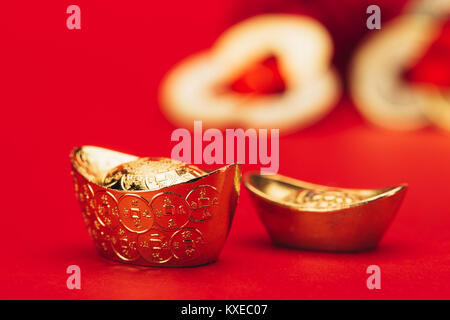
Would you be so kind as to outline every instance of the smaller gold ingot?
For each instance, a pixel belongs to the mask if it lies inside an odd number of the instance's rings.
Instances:
[[[334,251],[360,251],[374,249],[378,244],[394,217],[401,203],[407,188],[406,184],[394,187],[373,190],[336,188],[312,184],[280,175],[261,175],[257,173],[248,173],[244,178],[244,184],[249,191],[262,221],[273,242],[277,244],[298,248],[313,250]]]

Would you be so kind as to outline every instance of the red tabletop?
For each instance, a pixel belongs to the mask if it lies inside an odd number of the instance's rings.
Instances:
[[[174,143],[169,140],[174,128],[163,116],[158,106],[157,91],[161,79],[170,67],[187,55],[208,47],[225,28],[236,19],[236,3],[207,1],[153,2],[144,1],[120,2],[82,0],[77,2],[82,11],[82,30],[70,31],[65,26],[67,2],[31,2],[23,5],[8,3],[1,10],[0,24],[2,48],[0,55],[0,122],[2,183],[1,188],[2,237],[0,273],[0,298],[7,299],[271,299],[359,298],[363,299],[420,298],[450,298],[450,197],[448,184],[450,180],[450,134],[430,128],[414,132],[393,132],[373,127],[362,118],[345,94],[331,114],[312,127],[280,138],[280,173],[311,182],[328,185],[369,188],[389,186],[407,182],[410,188],[395,220],[376,250],[357,254],[339,254],[302,251],[273,246],[250,202],[248,193],[243,187],[230,234],[218,262],[206,266],[183,269],[148,268],[113,263],[98,256],[85,228],[74,194],[70,174],[69,153],[73,147],[87,144],[96,145],[142,156],[169,156]],[[377,264],[381,269],[381,290],[369,290],[366,285],[366,267]],[[68,290],[66,269],[70,264],[81,267],[81,290]],[[244,172],[256,168],[244,166]]]

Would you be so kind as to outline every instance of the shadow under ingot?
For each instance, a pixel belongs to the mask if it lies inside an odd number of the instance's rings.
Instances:
[[[202,265],[215,261],[219,255],[230,229],[240,190],[241,171],[236,163],[208,173],[194,166],[167,158],[139,158],[135,156],[93,146],[84,146],[73,150],[70,156],[76,197],[80,203],[84,221],[99,253],[106,258],[121,262],[147,266],[170,266],[177,267]]]
[[[407,188],[406,184],[395,187],[373,190],[337,188],[312,184],[280,175],[261,175],[257,173],[249,173],[244,176],[244,184],[249,191],[260,218],[274,243],[295,248],[314,250],[351,252],[368,250],[376,248],[383,235],[392,221],[404,197]]]

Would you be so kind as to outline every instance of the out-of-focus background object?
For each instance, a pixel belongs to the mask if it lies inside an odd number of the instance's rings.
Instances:
[[[435,36],[434,42],[430,45],[420,59],[405,74],[407,80],[411,82],[417,89],[425,91],[429,100],[422,110],[425,116],[435,125],[446,130],[450,130],[450,1],[444,0],[417,0],[416,2],[412,2],[409,9],[413,13],[426,15],[432,17],[439,30]]]
[[[162,86],[161,105],[169,120],[178,126],[191,127],[194,120],[203,120],[205,126],[222,128],[231,127],[280,128],[283,134],[311,125],[324,117],[337,102],[339,90],[338,80],[333,70],[328,71],[334,45],[336,49],[333,61],[341,71],[340,77],[345,79],[347,64],[351,61],[349,84],[351,95],[363,116],[373,123],[389,129],[418,129],[433,123],[442,128],[450,128],[450,86],[441,81],[450,71],[445,58],[449,56],[447,19],[450,10],[448,2],[441,0],[420,0],[408,2],[400,15],[391,21],[383,21],[382,28],[365,35],[366,26],[359,24],[368,18],[367,6],[357,5],[351,1],[344,1],[344,7],[330,7],[321,1],[314,2],[285,0],[277,3],[270,1],[251,1],[247,8],[258,7],[252,18],[237,23],[218,38],[212,49],[194,55],[182,61],[169,72]],[[319,19],[330,31],[335,39],[333,44],[320,24]],[[271,10],[289,12],[289,15],[262,14]],[[390,13],[384,6],[381,15],[389,18]],[[350,19],[359,11],[360,19]],[[397,10],[396,2],[387,7]],[[345,14],[339,14],[339,10],[345,10]]]
[[[379,0],[375,1],[369,0],[344,0],[340,1],[320,0],[250,0],[243,2],[235,2],[231,21],[235,23],[249,16],[271,12],[285,12],[293,14],[300,14],[309,16],[321,22],[328,30],[332,36],[335,48],[333,60],[334,63],[344,75],[354,50],[360,41],[367,34],[373,31],[367,29],[366,22],[368,15],[366,12],[367,7],[374,4],[380,6],[382,23],[388,21],[400,13],[409,0]]]
[[[417,129],[425,126],[432,122],[443,128],[450,128],[450,82],[448,81],[450,72],[450,31],[448,19],[450,12],[450,3],[439,0],[422,0],[411,5],[405,13],[383,25],[382,29],[366,39],[357,50],[352,62],[350,82],[350,88],[355,104],[366,118],[375,124],[392,129]]]
[[[254,17],[237,24],[229,29],[217,39],[212,49],[187,58],[170,71],[162,86],[161,102],[164,112],[176,125],[191,128],[195,120],[202,120],[205,127],[227,128],[232,127],[257,128],[276,128],[284,132],[308,126],[320,119],[335,105],[339,96],[340,87],[338,77],[330,65],[333,49],[332,41],[326,29],[317,21],[305,16],[282,14],[267,14]]]

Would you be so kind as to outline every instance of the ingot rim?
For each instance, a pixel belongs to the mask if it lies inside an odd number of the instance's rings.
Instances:
[[[339,213],[340,210],[363,206],[383,198],[392,196],[402,191],[407,189],[408,185],[407,183],[403,183],[397,186],[383,188],[371,189],[347,188],[328,186],[308,182],[279,174],[262,175],[255,171],[245,173],[243,180],[244,186],[252,193],[276,205],[296,210],[307,213],[322,212],[333,214]],[[353,192],[367,192],[374,193],[374,196],[360,200],[350,204],[344,204],[339,209],[333,208],[317,208],[305,207],[300,204],[294,202],[279,200],[258,189],[257,187],[252,184],[251,179],[256,176],[261,177],[265,177],[269,180],[285,183],[293,187],[308,189],[329,189]]]

